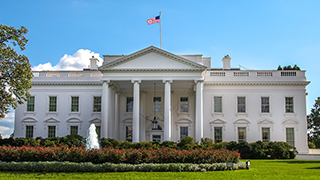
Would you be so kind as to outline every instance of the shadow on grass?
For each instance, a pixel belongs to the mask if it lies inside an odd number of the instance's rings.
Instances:
[[[311,167],[309,168],[305,168],[308,169],[320,169],[320,167]]]
[[[320,160],[290,160],[286,161],[282,160],[273,160],[275,161],[270,161],[270,163],[277,163],[275,162],[283,163],[298,164],[315,163],[318,163],[319,165],[320,161]]]

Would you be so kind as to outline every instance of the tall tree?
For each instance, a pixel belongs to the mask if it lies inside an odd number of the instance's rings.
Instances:
[[[314,141],[320,138],[320,98],[319,96],[317,100],[315,100],[315,104],[314,104],[312,109],[310,115],[308,115],[307,120],[308,129],[310,132],[308,133],[309,141]]]
[[[22,104],[27,101],[30,96],[28,90],[32,87],[31,83],[31,79],[33,75],[30,64],[28,58],[24,55],[19,54],[9,45],[13,45],[13,47],[19,47],[21,51],[25,50],[25,46],[28,41],[24,36],[28,31],[25,27],[21,26],[21,28],[17,29],[4,25],[0,25],[0,119],[4,117],[11,107],[16,108],[18,104]]]

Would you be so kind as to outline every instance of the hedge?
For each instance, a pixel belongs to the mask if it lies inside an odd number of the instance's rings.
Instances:
[[[200,171],[202,172],[209,171],[228,170],[226,163],[204,164],[191,164],[177,163],[155,164],[121,164],[107,163],[99,164],[95,164],[88,162],[83,163],[65,162],[47,162],[4,162],[0,161],[0,171],[18,171],[41,172],[125,172],[129,171],[148,172],[193,172]],[[231,170],[246,169],[246,162],[239,162],[234,164]]]
[[[171,148],[149,149],[121,149],[107,148],[87,150],[85,148],[77,147],[70,147],[67,145],[64,146],[56,147],[41,147],[21,146],[23,147],[0,146],[0,160],[8,162],[14,161],[18,162],[29,161],[59,161],[82,162],[91,162],[96,164],[107,163],[105,162],[116,163],[141,164],[142,163],[194,163],[198,164],[207,163],[233,162],[235,163],[239,162],[240,154],[236,151],[231,151],[223,149],[219,150],[192,149],[186,150],[182,150]]]

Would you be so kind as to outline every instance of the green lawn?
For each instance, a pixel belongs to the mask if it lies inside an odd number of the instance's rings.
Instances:
[[[112,173],[41,173],[19,172],[0,172],[0,179],[16,179],[14,180],[23,179],[147,179],[151,180],[156,179],[222,179],[266,179],[270,180],[279,179],[320,179],[320,160],[251,160],[251,166],[250,170],[224,171],[202,172],[183,172],[179,173],[175,172],[148,172],[144,173],[140,172]]]

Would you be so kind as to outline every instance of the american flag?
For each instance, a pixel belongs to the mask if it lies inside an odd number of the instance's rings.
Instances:
[[[155,16],[157,17],[154,17],[150,19],[147,20],[147,24],[150,25],[148,24],[160,23],[160,16]]]

